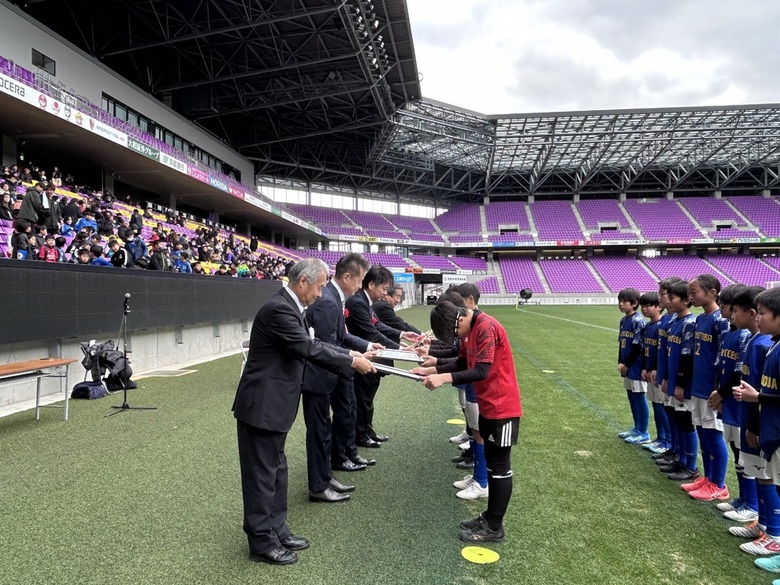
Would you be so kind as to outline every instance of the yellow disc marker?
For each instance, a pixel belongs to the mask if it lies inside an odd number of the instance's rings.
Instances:
[[[500,557],[498,553],[492,550],[481,547],[469,546],[462,549],[461,553],[463,557],[471,563],[480,564],[486,564],[493,563],[499,560]]]
[[[450,419],[446,421],[448,424],[455,425],[464,425],[465,423],[465,421],[461,419]]]
[[[551,370],[542,370],[543,373],[550,374],[555,373],[555,371]]]

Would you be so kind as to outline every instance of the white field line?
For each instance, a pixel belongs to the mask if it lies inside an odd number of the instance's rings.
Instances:
[[[587,326],[604,330],[612,332],[619,332],[619,330],[617,329],[601,326],[590,323],[578,321],[560,317],[523,309],[517,309],[521,312],[559,320],[580,325]]]

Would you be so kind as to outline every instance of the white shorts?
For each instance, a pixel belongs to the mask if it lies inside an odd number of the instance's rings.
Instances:
[[[770,478],[767,474],[767,461],[760,456],[744,452],[740,452],[739,460],[739,464],[743,469],[744,476],[765,480],[770,479]]]
[[[460,406],[461,409],[464,409],[466,405],[467,401],[466,400],[466,392],[464,388],[457,388],[458,392],[458,399]]]
[[[693,403],[692,399],[686,399],[682,401],[674,399],[674,403],[675,411],[688,412],[693,412]]]
[[[770,460],[766,464],[766,471],[768,478],[772,480],[773,484],[776,486],[780,485],[780,448],[774,452]]]
[[[736,448],[740,450],[741,446],[740,427],[735,426],[727,424],[723,424],[723,437],[726,444],[733,443]]]
[[[664,404],[664,395],[662,394],[660,386],[654,385],[648,381],[646,384],[647,387],[648,399],[649,400],[654,403]]]
[[[479,408],[477,403],[467,402],[465,408],[465,413],[467,424],[469,428],[474,429],[478,431],[479,427]]]
[[[623,380],[625,389],[634,393],[647,393],[647,383],[643,381],[639,380],[632,380],[626,377]]]
[[[666,406],[675,407],[676,405],[676,399],[672,396],[667,395],[669,394],[662,393],[662,394],[664,398],[663,403],[666,408]]]
[[[692,421],[695,426],[700,426],[707,429],[714,429],[720,431],[724,430],[722,420],[717,417],[717,412],[709,406],[706,398],[692,397],[691,401],[693,405],[692,416]]]

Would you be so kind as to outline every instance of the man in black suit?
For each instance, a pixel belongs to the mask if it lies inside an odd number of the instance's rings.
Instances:
[[[360,457],[355,446],[355,401],[352,375],[340,376],[308,362],[305,367],[302,394],[303,411],[307,429],[306,437],[309,501],[332,503],[346,501],[354,486],[342,484],[332,476],[332,468],[345,471],[359,471],[376,461]],[[361,254],[351,253],[342,257],[336,265],[334,278],[324,287],[322,296],[306,310],[306,325],[313,328],[316,338],[334,345],[362,352],[383,347],[350,334],[346,331],[344,312],[345,299],[353,295],[361,287],[362,281],[369,264]],[[333,424],[330,418],[330,408],[333,407]]]
[[[372,363],[361,356],[316,340],[305,327],[303,313],[320,295],[325,285],[328,272],[327,265],[319,259],[308,258],[298,263],[290,270],[288,288],[279,290],[258,312],[252,327],[247,362],[239,383],[233,407],[237,428],[244,508],[244,530],[248,537],[251,560],[279,564],[290,564],[298,561],[294,551],[307,548],[310,544],[305,538],[294,536],[287,526],[287,462],[284,450],[285,440],[297,413],[305,362],[309,361],[338,373],[346,373],[350,368],[362,373],[374,371]]]
[[[401,302],[403,295],[403,287],[394,284],[389,287],[387,292],[382,299],[374,302],[372,307],[379,320],[386,325],[402,331],[411,331],[419,335],[421,331],[404,321],[395,311],[395,307]]]
[[[346,324],[350,333],[366,340],[381,344],[390,349],[400,349],[399,341],[403,338],[412,341],[416,340],[417,335],[410,331],[406,332],[387,326],[378,319],[371,306],[376,301],[380,300],[386,293],[389,286],[393,281],[393,275],[386,267],[374,265],[367,272],[363,280],[361,289],[346,301]],[[356,427],[356,442],[358,446],[377,448],[384,441],[388,440],[387,436],[377,434],[373,428],[374,398],[379,387],[380,377],[376,372],[364,375],[356,375],[354,379],[355,396],[357,408]]]

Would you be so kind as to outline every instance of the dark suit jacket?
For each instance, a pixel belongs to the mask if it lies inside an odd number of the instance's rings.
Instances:
[[[344,312],[336,285],[331,281],[325,287],[320,298],[307,308],[305,318],[306,327],[313,327],[316,338],[322,341],[339,347],[356,350],[362,353],[366,351],[368,346],[368,341],[346,332]],[[302,391],[314,393],[330,393],[338,381],[338,375],[317,366],[307,361],[304,373]],[[352,379],[354,371],[349,369],[346,376]]]
[[[288,432],[296,416],[300,397],[304,366],[307,360],[338,373],[345,373],[351,369],[352,358],[348,355],[348,351],[311,339],[297,306],[287,290],[281,289],[257,312],[252,328],[247,362],[238,387],[233,407],[234,416],[239,420],[254,427],[276,432]]]
[[[386,301],[380,300],[373,303],[372,307],[378,318],[384,324],[401,331],[412,331],[418,334],[422,333],[416,328],[409,324],[399,317],[392,306]]]
[[[354,295],[346,300],[346,308],[348,312],[346,323],[350,333],[372,342],[380,343],[390,349],[399,349],[401,331],[384,324],[377,317],[373,310],[369,305],[366,293],[361,289]]]

